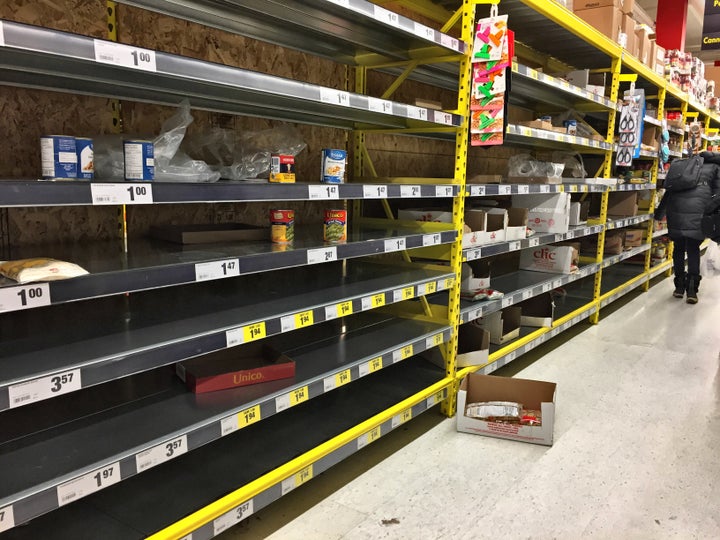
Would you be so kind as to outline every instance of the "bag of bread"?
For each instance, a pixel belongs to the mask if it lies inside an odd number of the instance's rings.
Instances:
[[[0,262],[0,274],[21,284],[36,282],[59,280],[66,279],[88,274],[86,270],[76,264],[68,262],[47,258],[32,258],[13,261],[6,261]]]

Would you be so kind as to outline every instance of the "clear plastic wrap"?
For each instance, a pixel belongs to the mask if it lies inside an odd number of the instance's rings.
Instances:
[[[508,177],[549,177],[554,178],[562,176],[563,170],[565,166],[563,162],[556,163],[539,161],[528,154],[518,154],[509,158],[508,163]]]
[[[556,151],[552,155],[552,161],[555,163],[564,163],[564,168],[563,173],[566,177],[577,178],[586,178],[587,174],[582,157],[579,153],[572,153]]]

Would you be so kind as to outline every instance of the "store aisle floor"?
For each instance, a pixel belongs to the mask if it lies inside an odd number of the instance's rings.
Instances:
[[[552,448],[455,432],[455,419],[443,419],[432,411],[412,421],[402,432],[390,434],[323,475],[311,481],[227,533],[226,539],[269,538],[274,540],[389,539],[609,538],[658,539],[720,539],[720,277],[702,281],[699,305],[692,306],[671,297],[672,284],[669,278],[653,286],[648,293],[633,293],[596,326],[583,325],[559,346],[557,340],[504,368],[502,374],[557,382],[555,442]]]

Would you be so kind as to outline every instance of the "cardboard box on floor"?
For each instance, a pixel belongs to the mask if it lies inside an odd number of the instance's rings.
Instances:
[[[488,314],[479,319],[477,323],[480,327],[489,331],[490,337],[490,343],[501,345],[515,339],[519,336],[521,321],[521,309],[516,306],[512,306],[499,311]]]
[[[551,327],[554,319],[554,303],[550,292],[546,292],[523,301],[518,305],[521,309],[521,325],[532,327]]]
[[[575,7],[575,14],[582,19],[595,28],[600,32],[612,40],[617,42],[621,27],[622,11],[616,7],[609,6],[585,9],[578,11]]]
[[[508,378],[472,373],[465,377],[461,383],[457,400],[457,430],[461,432],[552,446],[553,442],[555,411],[556,383],[514,378]],[[506,401],[520,403],[528,410],[541,410],[541,426],[532,426],[500,423],[469,417],[465,414],[468,404],[490,401]]]

